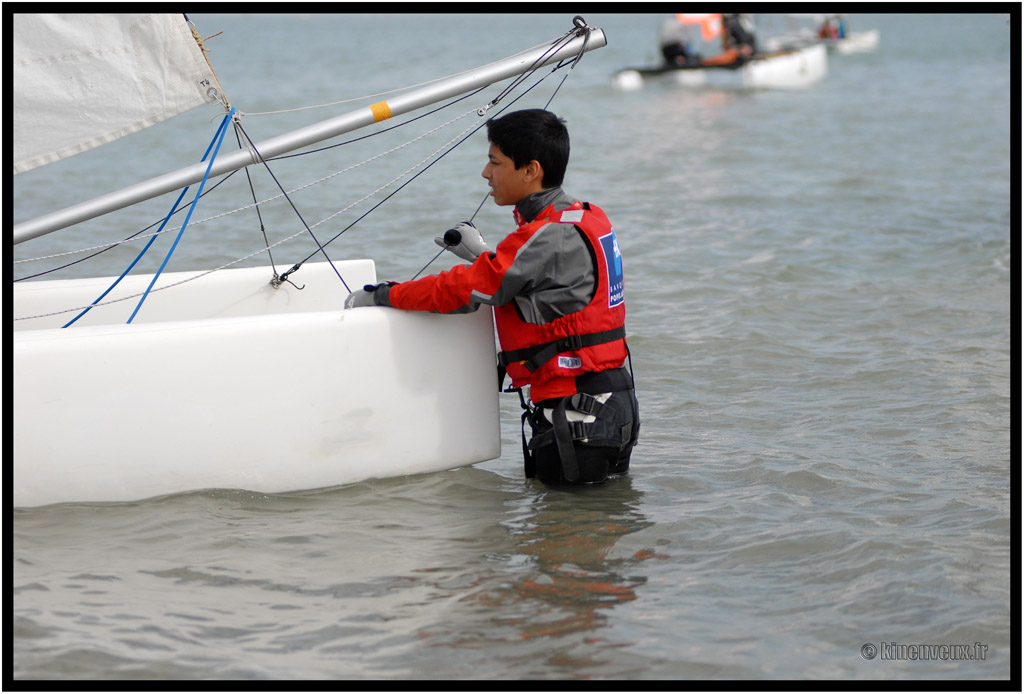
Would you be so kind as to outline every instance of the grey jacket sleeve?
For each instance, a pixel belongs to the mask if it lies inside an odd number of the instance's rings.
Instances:
[[[514,301],[522,318],[528,323],[541,324],[582,309],[591,301],[596,290],[597,278],[593,254],[582,233],[572,223],[549,223],[536,232],[519,250],[514,262],[505,275],[497,292],[484,303],[499,305]]]

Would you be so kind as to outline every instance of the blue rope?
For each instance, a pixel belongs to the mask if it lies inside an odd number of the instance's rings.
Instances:
[[[150,239],[142,250],[118,278],[96,299],[76,316],[61,328],[66,328],[70,326],[83,316],[107,296],[134,267],[150,248],[169,220],[177,209],[177,206],[189,188],[185,187],[182,191],[166,217],[165,217],[158,230]]]
[[[178,211],[178,206],[191,186],[186,186],[181,192],[162,222],[159,228],[136,257],[115,281],[96,299],[76,316],[61,328],[66,328],[70,326],[87,313],[108,295],[128,274],[148,251],[173,215]],[[217,137],[223,127],[223,123],[208,146],[200,162],[206,160],[217,141]]]
[[[176,249],[185,229],[189,222],[203,190],[227,130],[227,126],[235,111],[233,106],[229,113],[225,115],[214,138],[216,144],[206,170],[180,230],[160,267],[154,276],[135,309],[127,321],[129,325],[140,309]]]

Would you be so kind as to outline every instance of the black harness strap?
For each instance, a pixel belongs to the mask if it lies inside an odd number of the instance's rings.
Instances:
[[[587,424],[581,421],[569,421],[566,417],[566,424],[564,433],[570,441],[575,441],[584,439],[588,437]],[[533,450],[550,445],[555,442],[556,434],[556,429],[551,429],[540,434],[535,435],[526,446],[531,450]]]
[[[498,354],[499,363],[503,366],[521,361],[531,373],[560,353],[611,342],[626,338],[624,325],[610,330],[582,335],[574,335],[554,341],[530,347],[515,350],[503,351]]]
[[[580,472],[575,450],[566,415],[566,405],[567,399],[562,399],[555,408],[552,419],[553,429],[556,444],[562,466],[562,472],[567,481],[574,482],[579,480]]]
[[[591,394],[633,389],[631,357],[627,348],[631,369],[620,368],[582,374],[576,377],[577,393],[571,396],[543,401],[535,406],[527,401],[522,389],[511,387],[503,392],[518,392],[522,408],[521,431],[525,478],[536,478],[536,458],[533,450],[555,444],[563,467],[563,476],[571,482],[579,480],[580,472],[573,442],[589,437],[588,424],[581,421],[568,421],[565,411],[568,407],[588,415],[598,416],[604,405]],[[536,430],[535,422],[544,418],[543,411],[545,406],[552,409],[552,428],[527,440],[525,428],[527,421],[531,421],[531,428]],[[634,439],[639,425],[638,417],[634,417],[631,433],[627,424],[621,433],[623,441]],[[505,374],[504,365],[498,364],[499,390],[503,385]]]
[[[604,371],[584,373],[576,377],[576,387],[578,395],[595,394],[623,390],[633,389],[633,381],[632,374],[621,368],[609,369]]]

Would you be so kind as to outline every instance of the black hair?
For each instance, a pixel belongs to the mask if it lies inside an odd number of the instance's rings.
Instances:
[[[487,122],[488,141],[497,146],[503,154],[511,159],[518,170],[536,159],[544,171],[542,184],[545,189],[562,185],[569,157],[570,146],[569,135],[564,121],[551,112],[541,109],[529,109],[513,112]]]

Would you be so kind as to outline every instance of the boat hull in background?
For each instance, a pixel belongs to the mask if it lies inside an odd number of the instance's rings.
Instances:
[[[619,89],[632,90],[641,88],[645,80],[657,78],[667,78],[682,86],[693,87],[759,89],[800,89],[810,87],[823,79],[827,74],[828,62],[827,51],[822,44],[754,58],[739,68],[709,67],[679,67],[635,68],[619,71],[612,80]]]
[[[876,29],[859,32],[853,32],[843,39],[839,39],[833,40],[828,44],[831,49],[840,54],[848,54],[872,52],[876,50],[880,42],[880,32]]]

